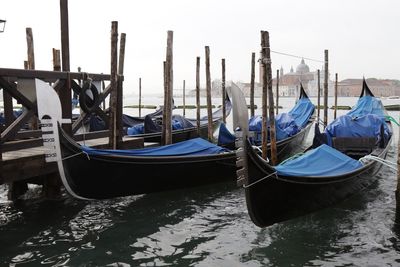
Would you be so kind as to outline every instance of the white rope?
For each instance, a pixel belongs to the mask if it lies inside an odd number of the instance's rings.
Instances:
[[[274,175],[275,175],[277,179],[278,177],[277,178],[277,173],[275,170],[275,172],[268,175],[248,185],[243,185],[243,188],[247,189],[248,188],[254,185],[255,184],[256,184]]]
[[[367,155],[359,159],[363,164],[366,160],[373,160],[382,164],[396,171],[397,171],[397,163],[392,162],[388,160],[383,159],[376,156],[371,155]]]
[[[90,160],[89,154],[85,151],[81,151],[81,152],[68,156],[64,158],[62,158],[62,161],[72,158],[79,155],[84,154],[87,156],[88,160]]]

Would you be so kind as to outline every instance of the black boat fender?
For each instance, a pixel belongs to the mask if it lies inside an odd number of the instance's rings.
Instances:
[[[95,103],[99,96],[99,93],[97,87],[88,79],[89,80],[85,80],[79,95],[79,101],[80,107],[84,112],[88,113],[92,113],[96,108]],[[92,95],[92,99],[88,94],[87,91],[90,91]]]

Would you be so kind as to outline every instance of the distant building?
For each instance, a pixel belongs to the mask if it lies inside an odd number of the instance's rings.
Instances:
[[[366,80],[369,87],[375,96],[379,97],[398,96],[400,95],[400,81],[396,80],[390,80],[386,79],[382,80],[371,78]],[[362,85],[363,79],[346,79],[338,82],[338,96],[359,96],[361,92]]]

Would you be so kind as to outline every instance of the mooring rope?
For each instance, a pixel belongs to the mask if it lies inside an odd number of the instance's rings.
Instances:
[[[373,160],[382,164],[396,171],[397,171],[397,163],[386,160],[376,156],[371,155],[367,155],[363,157],[358,160],[364,163],[365,160]]]
[[[88,160],[90,160],[89,154],[85,151],[81,151],[81,152],[68,156],[64,158],[62,158],[62,161],[75,157],[79,155],[84,154],[87,156]]]
[[[243,188],[247,189],[248,188],[268,178],[274,175],[275,175],[277,179],[278,177],[277,178],[277,173],[275,170],[275,172],[268,175],[248,185],[243,185]]]
[[[393,122],[398,126],[400,126],[400,123],[396,121],[396,119],[391,116],[387,115],[386,117],[385,115],[386,119],[387,119],[392,122]]]

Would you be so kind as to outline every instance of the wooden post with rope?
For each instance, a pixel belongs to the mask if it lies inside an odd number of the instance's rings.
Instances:
[[[223,122],[226,123],[226,108],[225,104],[226,94],[226,87],[225,70],[225,60],[224,57],[221,61],[222,69],[222,102],[223,120]]]
[[[142,94],[141,90],[142,92],[141,88],[142,90],[141,85],[141,78],[139,78],[139,106],[138,104],[139,112],[139,117],[141,117],[141,108],[142,104],[141,103]]]
[[[328,78],[329,74],[328,65],[328,50],[325,50],[325,56],[324,79],[324,122],[324,126],[325,128],[328,124]]]
[[[213,120],[212,116],[211,89],[211,84],[210,65],[210,51],[209,46],[205,46],[205,54],[206,74],[206,91],[207,105],[208,125],[208,140],[211,141],[213,140],[213,126],[212,124]]]
[[[335,91],[334,106],[334,119],[336,119],[337,115],[337,102],[338,98],[337,100],[338,94],[338,75],[336,72],[335,77],[335,86],[334,93]]]
[[[318,89],[317,96],[317,122],[319,125],[320,119],[320,100],[321,96],[320,79],[320,71],[318,68],[317,73],[317,91]]]
[[[196,60],[196,106],[197,108],[196,113],[197,131],[199,137],[200,135],[200,57],[197,57]]]
[[[254,95],[255,77],[255,54],[253,51],[252,55],[251,64],[251,74],[250,91],[250,116],[253,117],[254,117],[255,113],[254,99]]]
[[[279,110],[279,75],[280,77],[279,69],[277,70],[276,83],[276,113],[278,116]]]
[[[397,185],[395,194],[396,198],[396,223],[400,224],[400,127],[398,127],[399,129],[398,141],[397,152]]]
[[[183,80],[183,90],[182,94],[183,100],[182,98],[183,102],[183,116],[184,118],[186,114],[185,109],[186,111],[185,95],[185,80]]]
[[[260,64],[262,80],[262,157],[267,160],[268,154],[267,150],[268,144],[268,124],[267,126],[268,120],[267,106],[268,92],[268,85],[267,68],[266,64],[267,58],[267,37],[264,31],[261,31],[261,60]]]

